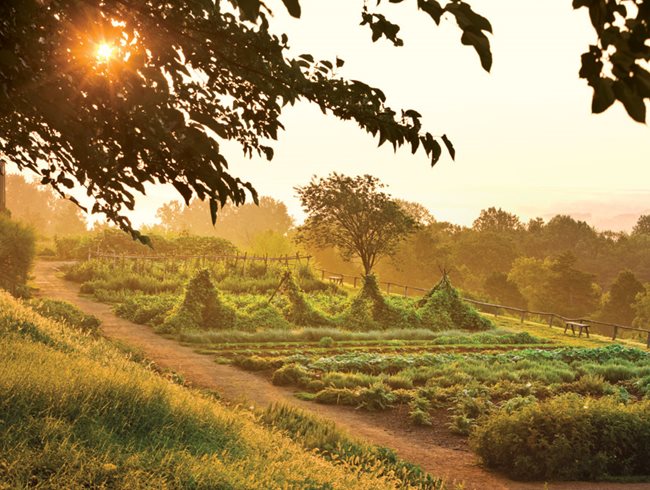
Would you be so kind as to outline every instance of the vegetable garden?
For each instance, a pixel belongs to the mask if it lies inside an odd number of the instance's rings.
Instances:
[[[171,336],[222,363],[230,363],[268,378],[275,385],[292,387],[300,398],[318,403],[345,405],[370,411],[398,409],[412,424],[424,427],[435,426],[464,437],[486,464],[516,478],[557,479],[593,479],[650,476],[650,462],[640,456],[650,452],[650,353],[627,344],[614,344],[596,336],[586,339],[561,335],[554,329],[503,317],[491,320],[462,301],[446,276],[422,299],[380,294],[375,278],[368,277],[359,292],[319,280],[305,264],[288,267],[250,265],[245,272],[229,263],[197,264],[154,263],[141,270],[136,263],[92,260],[69,267],[65,277],[80,283],[81,291],[113,305],[117,314],[138,323],[149,324],[162,335]]]

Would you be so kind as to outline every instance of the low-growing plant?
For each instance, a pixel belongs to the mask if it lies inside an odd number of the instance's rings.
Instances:
[[[352,373],[330,372],[322,375],[321,379],[325,386],[330,386],[336,388],[349,388],[353,389],[359,387],[368,387],[380,380],[378,377],[362,373]]]
[[[333,338],[329,336],[325,336],[327,337],[322,337],[319,341],[319,345],[326,348],[331,347],[335,345],[335,342]]]
[[[371,411],[375,411],[386,410],[393,407],[396,401],[396,397],[386,385],[380,382],[377,382],[368,387],[360,389],[357,394],[358,398],[358,407]]]
[[[249,371],[261,371],[271,369],[277,369],[282,365],[282,361],[280,360],[265,358],[258,356],[239,356],[233,359],[233,364]]]
[[[67,302],[58,300],[46,299],[30,300],[29,305],[42,316],[58,321],[63,322],[72,327],[80,329],[87,332],[96,333],[101,323],[97,317],[85,313],[75,306]]]
[[[143,324],[148,324],[154,326],[160,325],[164,320],[177,302],[177,297],[173,295],[158,294],[160,295],[143,295],[131,296],[124,301],[117,304],[114,308],[115,313],[120,316],[136,323]]]
[[[304,447],[309,450],[317,449],[322,456],[329,460],[363,471],[374,472],[377,468],[381,468],[383,474],[391,480],[395,479],[394,488],[417,488],[421,490],[435,490],[444,488],[443,482],[430,476],[417,466],[399,459],[393,451],[387,448],[367,445],[353,440],[338,430],[333,422],[325,421],[299,410],[282,405],[272,405],[262,413],[261,420],[263,424],[278,428]]]
[[[409,418],[414,425],[431,426],[432,424],[431,416],[429,412],[431,409],[431,402],[427,398],[415,397],[409,403]]]
[[[318,403],[340,405],[346,405],[357,406],[359,402],[356,391],[346,388],[335,388],[327,387],[315,394],[314,401]]]
[[[296,385],[294,386],[306,387],[311,380],[308,370],[299,364],[291,363],[293,364],[287,364],[281,367],[274,372],[272,378],[272,383],[279,386]]]
[[[574,382],[564,386],[565,391],[584,395],[599,396],[613,394],[615,390],[614,387],[601,376],[596,374],[587,374],[582,376]]]

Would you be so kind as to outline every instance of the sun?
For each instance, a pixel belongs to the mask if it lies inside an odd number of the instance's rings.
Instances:
[[[111,59],[113,55],[114,47],[106,42],[102,42],[98,44],[96,52],[96,57],[99,62],[107,63]]]

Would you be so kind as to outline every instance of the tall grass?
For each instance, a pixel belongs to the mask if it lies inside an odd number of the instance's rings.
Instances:
[[[240,488],[244,489],[295,488],[395,488],[395,478],[387,471],[368,471],[360,465],[336,464],[304,448],[282,435],[258,426],[249,413],[225,408],[209,397],[174,384],[128,358],[107,342],[42,317],[0,292],[0,462],[0,481],[8,488]]]

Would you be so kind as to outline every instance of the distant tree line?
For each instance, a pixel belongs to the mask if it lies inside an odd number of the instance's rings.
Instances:
[[[516,215],[495,207],[483,209],[470,228],[438,220],[421,204],[391,198],[382,192],[381,182],[367,176],[352,178],[334,174],[325,179],[315,180],[302,188],[303,203],[310,218],[303,227],[296,227],[283,202],[263,196],[259,205],[225,206],[214,227],[210,221],[205,202],[197,200],[186,206],[173,201],[158,209],[159,224],[142,230],[158,240],[158,248],[166,248],[172,235],[192,234],[225,239],[243,251],[274,256],[302,252],[314,255],[321,267],[331,271],[354,275],[372,270],[385,281],[428,288],[439,279],[441,269],[448,271],[452,280],[469,295],[508,305],[555,312],[569,316],[597,316],[605,321],[650,326],[650,215],[641,215],[631,233],[598,231],[585,222],[566,215],[557,215],[547,221],[537,217],[525,223]],[[100,228],[94,238],[67,240],[66,236],[78,234],[86,230],[85,220],[73,205],[56,198],[49,190],[24,181],[21,176],[9,176],[9,202],[13,218],[31,224],[38,234],[56,235],[60,253],[82,257],[91,249],[111,247],[127,252],[134,248],[141,254],[146,247],[117,232],[108,234]],[[375,225],[359,229],[368,240],[360,246],[346,247],[345,237],[337,233],[342,219],[360,217],[367,223],[374,220]],[[214,245],[186,239],[186,243],[173,245],[192,250]],[[379,253],[370,268],[364,267],[360,255],[368,251]],[[324,190],[331,193],[331,216],[320,204],[325,200]],[[385,234],[388,220],[399,233]]]

